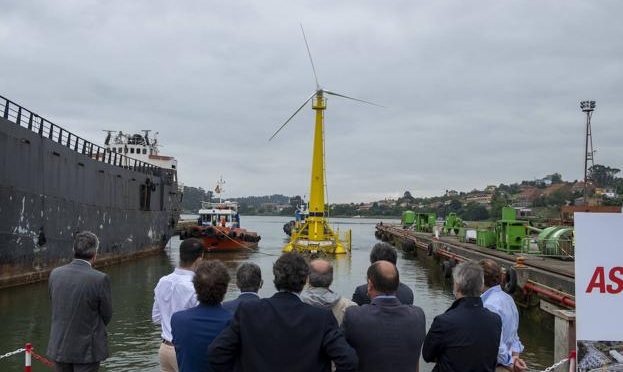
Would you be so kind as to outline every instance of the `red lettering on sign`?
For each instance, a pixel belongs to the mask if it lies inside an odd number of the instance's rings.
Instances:
[[[619,266],[610,269],[608,277],[610,284],[606,283],[605,268],[600,266],[601,267],[596,267],[595,271],[590,281],[586,290],[586,293],[591,293],[594,289],[598,289],[600,293],[618,294],[623,292],[623,267]]]
[[[607,289],[608,293],[615,294],[620,294],[623,290],[623,267],[615,267],[610,270],[609,277],[610,281],[614,283],[614,285],[608,284]],[[617,275],[618,272],[618,277]]]
[[[600,293],[604,293],[606,285],[605,284],[605,276],[604,267],[596,267],[596,269],[592,277],[586,290],[586,293],[590,293],[594,290],[592,289],[598,288]]]

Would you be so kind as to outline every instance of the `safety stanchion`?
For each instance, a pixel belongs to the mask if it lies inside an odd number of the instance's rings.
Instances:
[[[25,346],[25,361],[24,372],[31,372],[32,370],[32,356],[31,358],[32,352],[32,344],[30,343],[26,343]]]
[[[576,372],[576,351],[574,350],[570,352],[569,361],[569,372]]]
[[[28,342],[24,348],[24,372],[32,372],[32,344]]]

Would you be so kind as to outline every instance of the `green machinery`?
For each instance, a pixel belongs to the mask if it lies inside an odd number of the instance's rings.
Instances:
[[[483,247],[487,248],[491,248],[495,247],[496,243],[496,235],[495,231],[486,229],[480,229],[478,230],[477,231],[477,245]]]
[[[415,213],[415,220],[414,222],[415,230],[419,232],[433,232],[434,227],[436,224],[436,213]]]
[[[539,229],[532,227],[528,227],[529,229],[538,233],[536,240],[539,255],[548,256],[574,258],[574,228],[567,226],[551,226],[544,229]],[[531,247],[527,246],[527,250]]]
[[[485,247],[494,247],[498,250],[503,251],[507,253],[520,252],[524,249],[527,235],[527,221],[517,220],[515,208],[507,207],[502,208],[502,219],[497,221],[493,230],[486,230],[482,229],[477,231],[476,241],[478,246]]]
[[[414,224],[416,216],[415,212],[409,210],[402,212],[402,216],[401,221],[402,226],[411,226]]]
[[[464,223],[462,219],[455,214],[457,213],[452,212],[450,213],[449,213],[444,222],[443,229],[443,233],[448,234],[453,233],[456,235],[460,234],[459,233],[459,229],[463,227],[464,227]]]
[[[483,247],[492,248],[509,253],[520,252],[552,257],[569,258],[574,258],[574,231],[572,227],[564,226],[552,226],[542,229],[527,225],[527,221],[517,220],[515,210],[509,207],[505,207],[502,211],[502,219],[497,221],[493,229],[479,229],[477,232],[477,245]],[[530,238],[529,231],[538,233],[536,239]]]

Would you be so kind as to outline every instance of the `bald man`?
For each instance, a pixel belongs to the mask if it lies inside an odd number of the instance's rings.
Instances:
[[[356,307],[351,307],[346,310],[342,327],[348,343],[356,350],[359,360],[359,371],[390,372],[412,371],[419,370],[418,366],[422,345],[426,334],[425,329],[425,316],[423,311],[420,307],[402,304],[396,295],[399,285],[399,273],[395,265],[388,261],[377,261],[370,266],[367,272],[367,290],[372,303]]]
[[[310,274],[308,280],[308,286],[301,294],[302,301],[313,306],[331,310],[339,325],[341,325],[346,308],[358,305],[350,300],[341,296],[333,291],[329,288],[333,280],[333,267],[331,263],[322,259],[315,259],[310,262]]]

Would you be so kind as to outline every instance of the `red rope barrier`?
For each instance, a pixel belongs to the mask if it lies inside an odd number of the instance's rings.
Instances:
[[[47,367],[54,368],[54,362],[53,362],[42,356],[32,351],[32,356],[43,364],[47,366]]]

